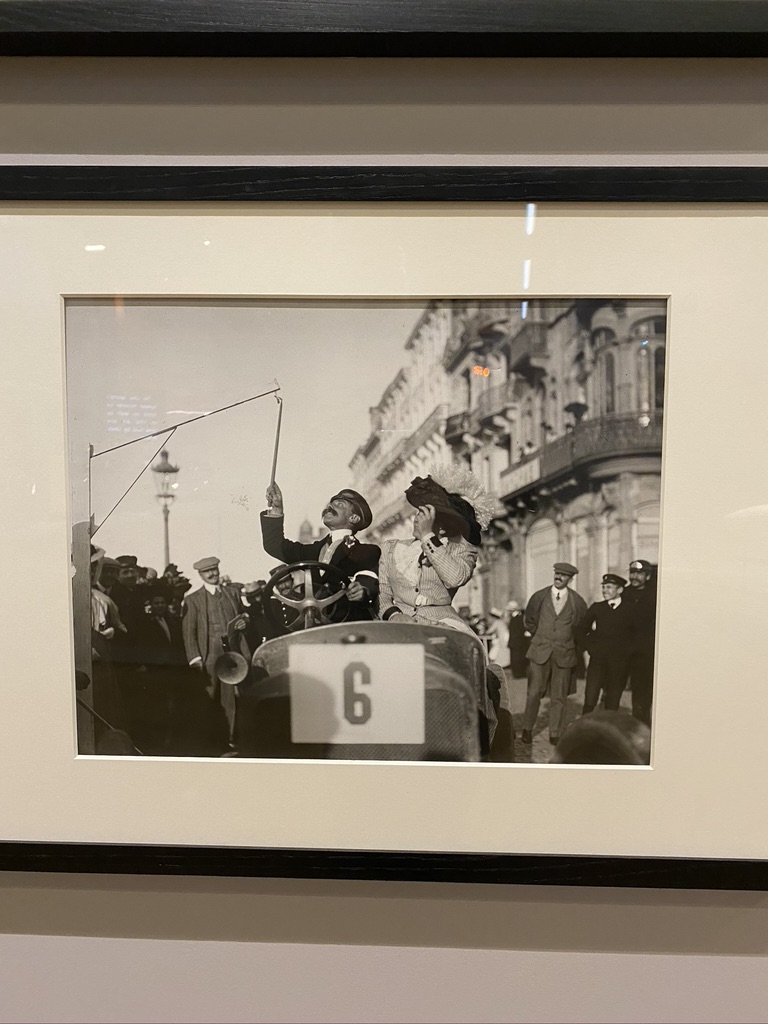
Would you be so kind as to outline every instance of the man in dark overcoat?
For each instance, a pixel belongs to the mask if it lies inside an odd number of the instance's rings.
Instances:
[[[213,701],[221,704],[227,719],[230,745],[234,745],[234,733],[236,706],[236,686],[221,683],[215,672],[216,659],[225,651],[225,639],[230,650],[241,655],[250,663],[250,650],[243,634],[247,623],[238,587],[221,584],[218,557],[206,557],[195,562],[193,567],[201,577],[202,585],[199,589],[185,594],[182,627],[187,659],[191,668],[204,674],[207,692]]]
[[[302,543],[286,539],[284,535],[284,515],[283,496],[277,484],[268,486],[266,497],[269,508],[260,514],[264,550],[273,557],[289,565],[300,561],[315,561],[324,562],[336,567],[350,580],[346,590],[346,595],[351,605],[350,620],[360,621],[373,618],[378,594],[378,568],[380,549],[377,545],[360,543],[355,535],[372,524],[371,508],[361,494],[347,487],[330,498],[322,513],[323,524],[329,532],[325,537],[310,543]]]
[[[527,700],[523,720],[522,743],[530,744],[542,697],[549,693],[549,741],[555,746],[564,727],[567,698],[572,689],[573,671],[577,663],[576,638],[587,610],[586,604],[582,597],[568,586],[579,570],[567,562],[559,562],[554,565],[554,584],[535,592],[529,600],[524,617],[524,627],[532,638],[527,653],[529,663]]]
[[[636,636],[629,669],[632,694],[632,715],[650,727],[653,695],[654,660],[657,604],[657,591],[653,564],[643,559],[636,559],[631,562],[629,568],[630,586],[625,593],[625,598],[634,608],[636,619]]]
[[[594,710],[603,691],[605,709],[611,711],[617,710],[627,681],[631,654],[635,645],[636,618],[632,605],[623,597],[627,583],[626,579],[616,574],[607,573],[602,576],[601,588],[603,600],[591,605],[582,625],[582,646],[589,652],[590,658],[587,672],[583,713],[588,714]]]

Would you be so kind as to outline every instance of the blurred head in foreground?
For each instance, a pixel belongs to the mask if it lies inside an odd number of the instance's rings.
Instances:
[[[616,711],[596,711],[583,716],[567,728],[559,742],[550,763],[567,764],[605,764],[646,765],[650,764],[650,729],[643,723],[628,714]]]

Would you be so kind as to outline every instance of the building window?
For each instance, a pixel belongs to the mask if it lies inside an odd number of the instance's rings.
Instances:
[[[607,327],[601,327],[596,329],[592,333],[592,342],[595,349],[603,347],[615,341],[616,335],[614,331]]]
[[[646,339],[662,337],[666,334],[666,316],[657,316],[642,320],[633,325],[630,334],[631,338],[639,338]]]
[[[589,521],[585,516],[574,521],[571,536],[571,560],[580,571],[582,583],[589,579],[590,546]]]
[[[665,382],[665,346],[661,345],[656,348],[654,355],[654,409],[663,409],[664,402]]]
[[[642,345],[638,348],[637,355],[637,409],[647,414],[651,407],[651,384],[650,361],[650,353],[647,345]]]
[[[633,533],[633,552],[632,557],[645,559],[654,564],[658,563],[659,541],[660,503],[652,502],[638,508],[636,512]]]
[[[615,357],[613,352],[610,351],[605,353],[603,358],[604,368],[604,410],[606,414],[611,414],[615,412]]]
[[[552,584],[552,567],[558,556],[558,538],[557,529],[553,521],[547,518],[543,518],[534,523],[529,532],[526,539],[526,577],[528,597],[538,590]]]
[[[611,572],[618,572],[623,563],[621,556],[621,530],[615,511],[610,511],[607,515],[605,520],[606,554],[606,571]]]

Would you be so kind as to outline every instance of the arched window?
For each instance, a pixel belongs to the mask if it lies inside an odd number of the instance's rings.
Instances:
[[[605,532],[606,548],[605,563],[606,567],[605,571],[612,572],[618,572],[623,564],[623,560],[621,557],[621,530],[616,511],[612,510],[607,513],[605,520]]]
[[[630,334],[631,338],[639,338],[649,340],[653,338],[663,337],[666,332],[666,316],[656,316],[641,320],[634,324],[631,329]]]
[[[656,348],[654,355],[654,409],[663,409],[665,389],[665,346],[661,345]]]
[[[529,596],[539,589],[552,584],[553,574],[553,565],[558,557],[558,543],[557,528],[552,520],[544,518],[534,523],[527,536],[526,543],[526,561],[527,591]]]
[[[581,517],[573,522],[571,537],[571,560],[582,573],[582,581],[588,578],[590,551],[589,520],[585,517]]]
[[[608,351],[603,355],[604,373],[603,377],[604,383],[604,410],[606,414],[611,414],[615,412],[616,403],[615,396],[615,359],[613,351]]]
[[[598,349],[613,342],[617,336],[611,328],[605,327],[601,327],[595,329],[592,333],[592,341],[594,349]]]
[[[640,345],[637,351],[637,409],[645,413],[649,411],[651,407],[651,392],[650,353],[647,345]]]
[[[633,550],[632,557],[646,559],[654,564],[658,562],[659,541],[660,504],[656,502],[649,502],[638,507],[634,517],[632,543]]]

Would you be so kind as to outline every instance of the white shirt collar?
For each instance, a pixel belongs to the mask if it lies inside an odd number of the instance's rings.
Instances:
[[[614,609],[620,605],[622,600],[621,596],[618,596],[617,598],[609,600],[607,603]]]
[[[336,543],[344,538],[348,536],[352,536],[352,532],[351,529],[337,529],[332,531],[329,535],[330,539],[330,543]]]
[[[560,590],[552,584],[551,590],[551,594],[553,599],[557,600],[559,596],[566,597],[568,592],[568,585]]]
[[[209,594],[213,595],[217,593],[220,589],[220,585],[214,585],[204,581],[203,587],[207,590]]]

